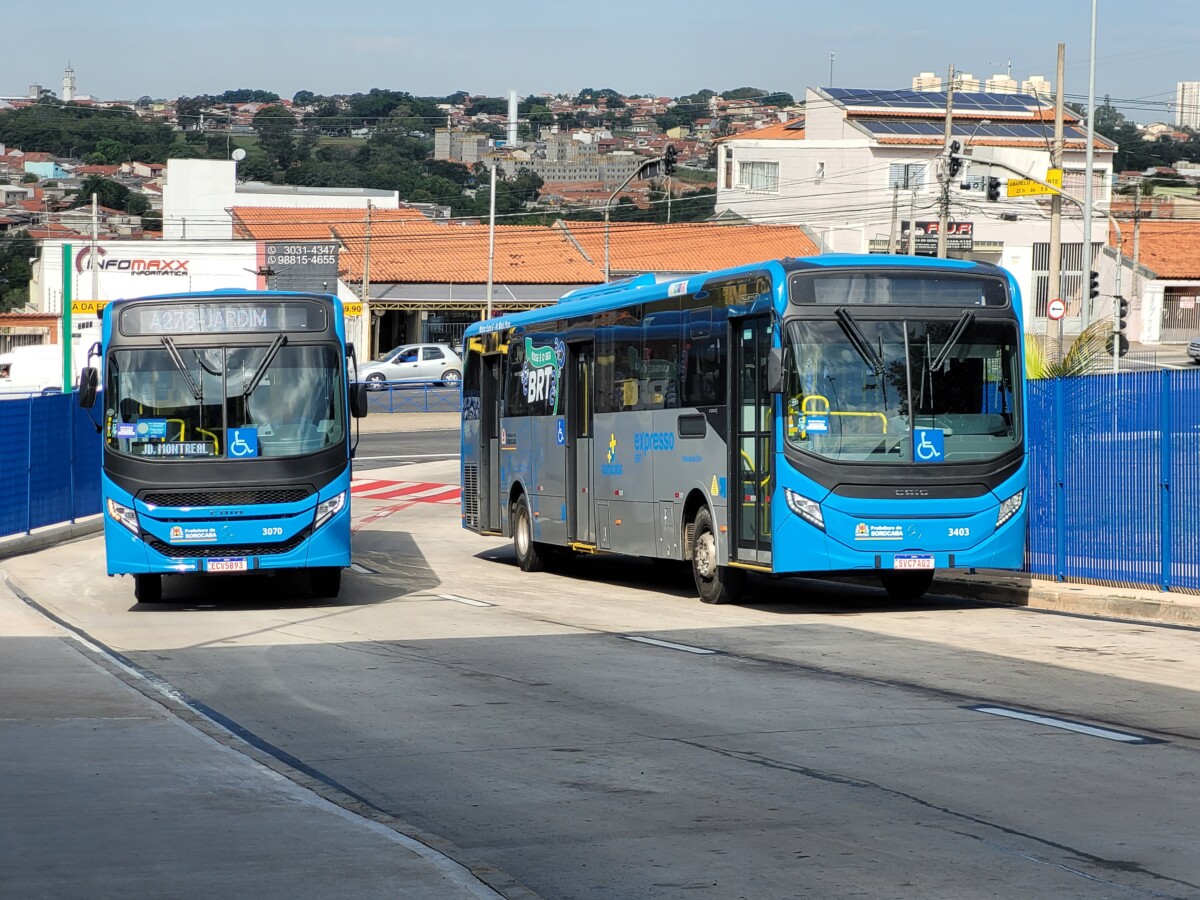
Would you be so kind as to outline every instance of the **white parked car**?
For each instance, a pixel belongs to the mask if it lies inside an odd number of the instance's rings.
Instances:
[[[436,383],[450,385],[460,384],[462,376],[462,358],[447,344],[437,343],[404,344],[393,349],[379,359],[360,366],[358,370],[359,381],[366,383],[370,390],[381,390],[389,383],[397,382],[411,384]]]

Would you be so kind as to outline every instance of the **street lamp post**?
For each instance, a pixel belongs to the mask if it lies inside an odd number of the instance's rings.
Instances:
[[[644,162],[633,171],[610,196],[606,202],[604,209],[604,244],[605,260],[604,267],[605,283],[610,282],[610,211],[611,205],[621,191],[625,189],[627,185],[650,166],[661,162],[663,157],[655,157]]]

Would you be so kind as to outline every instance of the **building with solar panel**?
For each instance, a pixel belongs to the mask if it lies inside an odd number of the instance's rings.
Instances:
[[[947,99],[946,91],[809,88],[804,118],[719,140],[717,217],[724,220],[803,225],[821,239],[824,250],[837,252],[937,254],[940,202],[948,197],[947,256],[1002,264],[1018,278],[1027,304],[1026,319],[1036,329],[1044,328],[1049,291],[1050,194],[1011,170],[1045,181],[1050,165],[1054,131],[1054,104],[1031,94],[953,91],[952,134],[966,160],[942,181]],[[1078,328],[1088,269],[1103,266],[1101,249],[1109,236],[1105,211],[1110,201],[1115,144],[1096,135],[1093,165],[1093,261],[1084,266],[1083,211],[1073,203],[1063,202],[1061,297],[1068,302],[1066,328]],[[1070,111],[1065,112],[1062,184],[1064,193],[1082,198],[1085,192],[1086,124]]]

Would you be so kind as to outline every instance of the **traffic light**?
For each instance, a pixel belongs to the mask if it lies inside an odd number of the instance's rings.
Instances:
[[[1099,282],[1099,274],[1096,270],[1089,271],[1089,298],[1094,300],[1100,295]]]
[[[962,169],[962,160],[955,156],[961,151],[961,143],[956,140],[951,142],[949,146],[948,167],[948,173],[950,178],[956,177]]]
[[[1000,180],[995,177],[989,177],[987,181],[987,200],[992,202],[1000,200]]]
[[[666,175],[670,175],[674,173],[676,169],[677,157],[677,152],[674,145],[669,145],[666,149],[664,157],[664,171]]]
[[[1116,297],[1114,299],[1115,309],[1114,332],[1110,335],[1106,343],[1108,352],[1111,356],[1115,343],[1117,356],[1124,357],[1129,351],[1129,341],[1125,332],[1128,325],[1128,317],[1130,305],[1129,301],[1123,297]]]

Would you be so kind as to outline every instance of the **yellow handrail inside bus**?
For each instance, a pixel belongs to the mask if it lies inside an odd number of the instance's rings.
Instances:
[[[811,414],[847,417],[877,417],[881,420],[883,433],[888,434],[888,421],[885,414],[879,412],[831,411],[829,400],[823,395],[813,394],[805,397],[802,402],[800,412],[803,417]],[[801,440],[807,439],[807,430],[801,430],[800,435]]]
[[[214,451],[214,455],[219,455],[219,445],[217,436],[213,433],[205,429],[197,427],[196,429],[197,433],[204,435],[211,439]]]

